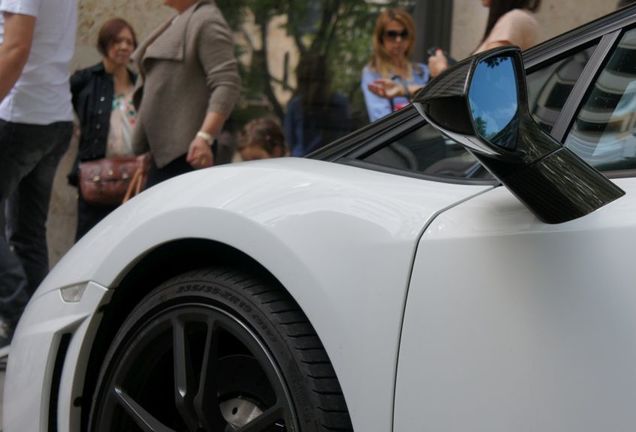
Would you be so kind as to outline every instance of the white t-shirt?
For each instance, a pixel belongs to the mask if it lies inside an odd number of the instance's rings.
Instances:
[[[44,125],[59,121],[71,121],[73,117],[69,81],[69,65],[74,53],[77,21],[77,7],[76,0],[0,0],[0,44],[4,39],[4,20],[1,13],[7,12],[32,16],[36,17],[33,42],[29,58],[20,77],[10,92],[0,104],[0,118],[6,121],[21,123]]]

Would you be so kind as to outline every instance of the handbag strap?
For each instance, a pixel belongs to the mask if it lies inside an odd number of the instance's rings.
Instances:
[[[150,163],[150,157],[148,153],[143,154],[137,157],[138,166],[133,175],[128,186],[126,193],[122,201],[122,204],[126,202],[133,197],[139,194],[145,186],[148,174]]]
[[[143,179],[143,170],[140,166],[134,173],[129,184],[125,195],[122,201],[122,204],[126,202],[133,197],[141,192],[142,183]]]

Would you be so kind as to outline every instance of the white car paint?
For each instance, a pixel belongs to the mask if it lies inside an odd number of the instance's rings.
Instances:
[[[94,314],[104,290],[113,288],[138,259],[158,245],[180,238],[212,239],[232,246],[255,259],[272,273],[298,302],[320,336],[340,381],[355,430],[385,432],[391,429],[396,365],[403,310],[411,266],[418,241],[427,222],[439,212],[492,187],[449,184],[377,172],[338,164],[303,159],[288,158],[214,168],[183,176],[150,189],[116,211],[76,245],[52,271],[35,295],[18,327],[9,361],[5,390],[4,432],[45,431],[50,390],[50,364],[59,335],[65,331],[82,330],[74,334],[63,373],[65,381],[60,393],[58,424],[63,431],[76,432],[79,412],[72,403],[80,390],[87,353],[92,343],[90,329],[95,326]],[[79,304],[66,304],[60,299],[59,288],[90,281],[92,286]]]
[[[632,251],[636,240],[636,178],[615,181],[628,195],[585,217],[558,225],[547,225],[540,222],[504,188],[494,189],[443,213],[428,227],[419,244],[407,304],[399,358],[395,406],[395,431],[554,432],[568,431],[591,432],[605,431],[622,432],[633,431],[636,420],[633,404],[636,399],[636,283]]]
[[[88,355],[88,350],[82,348],[86,336],[92,335],[89,328],[94,332],[96,323],[93,319],[93,314],[107,293],[106,289],[94,283],[88,283],[80,303],[65,303],[58,290],[51,291],[30,302],[20,322],[20,336],[14,338],[11,347],[4,390],[3,423],[3,430],[48,431],[50,390],[53,371],[58,347],[63,334],[70,332],[73,336],[61,382],[59,406],[58,430],[64,431],[78,430],[78,417],[69,415],[73,410],[74,395],[80,394],[84,376],[78,376],[75,371],[82,370]],[[76,428],[70,428],[71,422]]]

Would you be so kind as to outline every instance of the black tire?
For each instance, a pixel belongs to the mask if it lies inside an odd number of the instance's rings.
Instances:
[[[212,268],[188,273],[165,282],[148,294],[128,316],[110,346],[100,371],[89,417],[89,430],[93,432],[158,431],[218,432],[295,431],[310,432],[351,431],[352,427],[342,392],[325,350],[310,323],[290,296],[273,282],[266,282],[231,269]]]

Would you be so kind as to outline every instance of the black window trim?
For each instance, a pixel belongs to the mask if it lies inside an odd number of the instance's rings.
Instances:
[[[611,58],[618,44],[623,36],[628,32],[636,29],[636,13],[630,21],[626,20],[622,27],[617,28],[603,36],[601,43],[606,39],[603,50],[599,50],[600,42],[596,52],[600,53],[594,65],[594,71],[589,76],[585,76],[587,71],[585,69],[579,81],[585,80],[585,85],[578,89],[578,82],[567,101],[562,111],[562,115],[557,120],[554,130],[559,123],[564,122],[560,126],[559,134],[561,143],[565,145],[565,140],[571,131],[577,116],[594,84]],[[606,177],[611,179],[624,178],[632,178],[636,177],[636,168],[631,169],[609,170],[600,170]],[[563,115],[567,106],[568,112],[567,116]],[[590,59],[590,64],[594,59]]]
[[[551,134],[555,139],[563,144],[565,139],[588,92],[605,65],[619,40],[623,30],[618,29],[604,35],[599,42],[595,50],[567,99],[555,124],[552,129]]]

